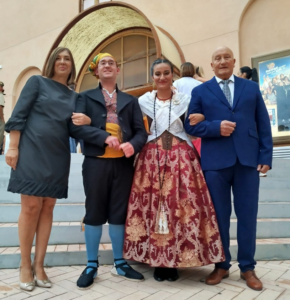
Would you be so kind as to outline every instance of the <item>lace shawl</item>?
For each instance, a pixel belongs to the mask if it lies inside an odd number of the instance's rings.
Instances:
[[[188,95],[180,93],[175,93],[172,98],[171,115],[170,133],[176,136],[185,141],[192,147],[193,147],[192,143],[186,133],[182,122],[180,118],[183,114],[187,112],[188,106],[190,101],[190,97]],[[148,142],[156,138],[155,126],[154,113],[154,100],[156,95],[156,91],[151,91],[153,92],[148,92],[139,98],[139,104],[142,112],[148,116],[153,120],[151,125],[150,130],[152,134],[148,136]],[[156,105],[157,137],[159,137],[164,131],[168,130],[170,100],[165,101],[161,101],[156,98]]]

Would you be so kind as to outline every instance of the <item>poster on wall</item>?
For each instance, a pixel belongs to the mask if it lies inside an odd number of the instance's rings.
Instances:
[[[290,56],[282,57],[260,62],[258,63],[259,77],[259,83],[261,92],[264,100],[267,107],[271,123],[272,128],[276,127],[278,132],[286,131],[290,131]]]
[[[270,120],[270,123],[272,127],[276,127],[277,126],[276,117],[276,110],[275,108],[271,108],[269,109],[268,107],[268,112]]]

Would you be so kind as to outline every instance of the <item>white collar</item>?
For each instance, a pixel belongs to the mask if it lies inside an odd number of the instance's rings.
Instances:
[[[215,77],[216,79],[218,84],[220,84],[221,80],[222,81],[224,80],[216,76]],[[229,79],[230,80],[234,83],[235,82],[234,75],[232,74]]]
[[[173,91],[172,102],[175,105],[179,105],[179,103],[186,102],[187,102],[188,98],[190,100],[191,97],[185,94],[177,92],[176,89],[174,93]],[[169,99],[165,101],[159,100],[156,96],[157,94],[157,90],[152,90],[154,91],[148,92],[146,93],[139,98],[140,99],[147,98],[151,98],[151,102],[153,103],[155,99],[155,96],[159,103],[165,103],[169,104],[170,103],[170,99]]]
[[[174,93],[172,99],[172,112],[174,112],[179,116],[187,110],[189,103],[191,98],[188,95],[180,93]],[[139,102],[142,112],[143,112],[148,115],[152,118],[154,109],[154,102],[157,91],[153,90],[152,92],[148,92],[143,95],[139,98]],[[170,101],[169,100],[164,102],[164,101],[157,100],[156,103],[156,108],[161,110],[166,108],[170,105]]]
[[[116,88],[112,93],[108,93],[110,92],[104,88],[103,89],[111,99],[116,91]]]

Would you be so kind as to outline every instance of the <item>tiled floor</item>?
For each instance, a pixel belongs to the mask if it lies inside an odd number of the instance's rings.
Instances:
[[[201,267],[192,269],[181,269],[179,280],[171,283],[166,281],[161,283],[155,281],[153,277],[153,269],[145,265],[135,265],[134,268],[143,273],[146,280],[140,283],[131,282],[120,278],[111,276],[110,272],[111,266],[99,266],[98,275],[92,288],[87,290],[78,290],[75,283],[77,279],[84,267],[80,266],[53,267],[46,269],[48,275],[53,283],[53,287],[50,289],[35,288],[33,292],[25,292],[19,289],[18,284],[19,271],[16,269],[0,269],[0,299],[11,300],[19,300],[23,299],[38,300],[52,299],[57,300],[62,300],[77,299],[81,300],[106,299],[111,300],[115,299],[134,300],[142,299],[151,300],[161,300],[165,299],[180,300],[188,299],[193,300],[226,300],[230,299],[241,300],[272,300],[276,299],[283,300],[290,300],[290,261],[262,261],[257,263],[256,272],[264,284],[264,290],[260,292],[254,291],[246,287],[245,283],[240,279],[238,266],[237,262],[232,265],[230,278],[223,280],[221,284],[214,286],[209,286],[200,281],[212,270],[212,266]]]

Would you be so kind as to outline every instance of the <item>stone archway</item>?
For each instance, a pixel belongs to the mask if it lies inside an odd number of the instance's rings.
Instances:
[[[49,55],[56,47],[61,46],[69,48],[72,51],[76,65],[77,72],[78,76],[80,71],[84,67],[84,63],[91,53],[105,40],[109,38],[113,35],[124,30],[138,28],[143,28],[151,31],[156,45],[157,57],[165,57],[171,60],[177,70],[185,60],[182,50],[172,36],[163,29],[153,25],[147,17],[138,9],[122,2],[113,1],[95,5],[81,13],[67,25],[58,37],[52,46],[47,56],[44,66],[47,62]]]

